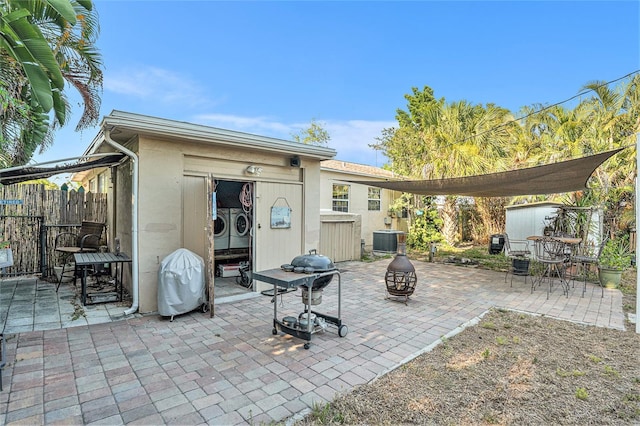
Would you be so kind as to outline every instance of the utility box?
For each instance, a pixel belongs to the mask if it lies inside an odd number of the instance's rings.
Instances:
[[[392,230],[381,230],[373,232],[373,252],[393,253],[397,253],[397,235],[403,233],[402,231]]]

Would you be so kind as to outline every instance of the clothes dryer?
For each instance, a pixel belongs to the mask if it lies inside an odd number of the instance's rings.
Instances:
[[[248,248],[250,244],[250,232],[251,224],[247,215],[242,208],[230,208],[229,248],[233,249],[238,248]]]
[[[230,233],[231,223],[229,215],[229,208],[217,208],[217,217],[214,223],[214,250],[225,250],[229,248],[229,240]]]

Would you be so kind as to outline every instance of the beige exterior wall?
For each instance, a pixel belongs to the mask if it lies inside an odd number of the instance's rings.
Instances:
[[[287,196],[292,208],[301,217],[293,231],[297,235],[281,240],[287,242],[284,250],[262,249],[270,246],[269,238],[260,238],[260,234],[256,235],[255,263],[257,268],[266,269],[280,266],[300,254],[302,249],[318,248],[320,231],[319,204],[319,161],[302,161],[300,169],[289,165],[289,156],[248,151],[239,149],[219,148],[213,146],[141,137],[139,143],[139,234],[139,309],[141,313],[157,311],[158,268],[162,259],[183,245],[182,225],[183,221],[184,176],[207,176],[210,172],[214,178],[268,183],[277,192],[265,195],[265,201],[259,208],[271,207],[266,198],[273,198],[279,190],[292,190],[291,194],[299,193],[297,201],[295,195]],[[243,172],[249,164],[259,165],[263,170],[259,177],[249,177]],[[127,240],[127,231],[131,229],[129,217],[128,222],[120,222],[121,241]],[[124,202],[123,198],[131,197],[130,184],[128,193],[118,195],[118,213]],[[119,213],[121,221],[123,214]]]
[[[349,213],[361,215],[361,234],[360,238],[365,240],[365,249],[371,250],[373,246],[373,231],[387,229],[394,229],[391,223],[394,223],[388,213],[389,206],[393,201],[396,193],[392,191],[381,189],[381,206],[380,211],[368,211],[368,186],[357,184],[344,182],[345,179],[354,180],[376,180],[371,176],[363,176],[340,171],[334,171],[326,169],[322,169],[320,181],[320,206],[323,212],[332,211],[332,196],[333,184],[346,184],[350,186],[349,197]],[[358,248],[360,245],[360,241],[358,241]]]

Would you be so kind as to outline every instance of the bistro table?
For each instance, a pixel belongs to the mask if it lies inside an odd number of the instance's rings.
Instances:
[[[574,237],[552,236],[547,236],[533,235],[528,237],[525,239],[532,241],[537,241],[545,239],[552,239],[563,243],[569,245],[576,245],[581,243],[582,239]]]
[[[86,305],[87,293],[87,286],[86,281],[88,270],[92,267],[99,265],[104,265],[110,268],[111,264],[115,267],[114,276],[115,293],[118,301],[122,301],[123,295],[123,271],[125,263],[131,263],[131,258],[124,253],[104,252],[105,253],[95,252],[83,253],[78,253],[74,254],[74,259],[76,267],[82,269],[81,280],[82,305]],[[100,302],[91,302],[95,304]]]
[[[564,294],[568,296],[569,290],[569,280],[566,275],[567,265],[572,259],[573,246],[581,243],[581,238],[558,236],[542,236],[534,235],[526,238],[534,242],[535,250],[535,259],[544,266],[544,270],[537,280],[532,280],[532,290],[547,277],[549,281],[548,298],[553,286],[553,279],[552,275],[555,273],[560,281]]]

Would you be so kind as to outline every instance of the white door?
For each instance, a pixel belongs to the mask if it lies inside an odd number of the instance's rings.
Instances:
[[[260,271],[279,267],[283,264],[288,264],[297,256],[302,254],[304,225],[303,220],[303,208],[302,185],[281,183],[257,182],[255,189],[256,206],[254,210],[255,218],[255,270]],[[277,211],[281,212],[284,210],[278,208],[290,207],[290,227],[286,228],[278,227],[283,225],[276,223],[272,228],[272,207],[276,207]],[[256,290],[261,291],[272,286],[259,282]]]

